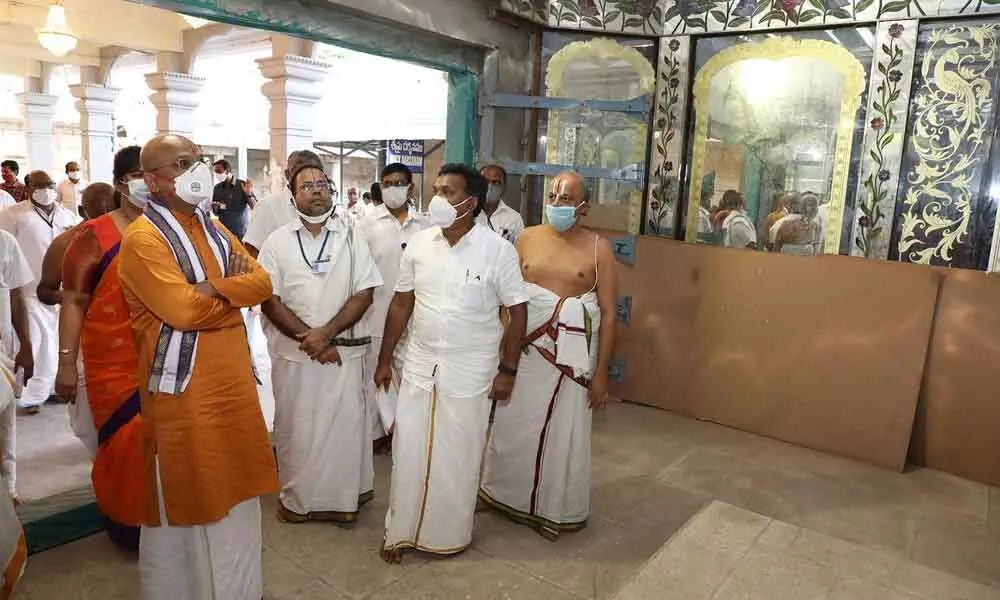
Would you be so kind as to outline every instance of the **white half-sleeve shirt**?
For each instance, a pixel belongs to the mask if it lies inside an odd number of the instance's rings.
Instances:
[[[326,223],[322,234],[314,237],[298,219],[284,225],[268,237],[260,251],[259,262],[270,275],[274,294],[309,327],[324,326],[335,317],[352,295],[367,289],[378,288],[383,282],[373,259],[364,235],[356,230],[352,233],[344,219],[333,216]],[[275,358],[298,362],[306,362],[312,360],[298,348],[301,343],[274,329],[270,334],[277,337],[268,345]],[[343,346],[338,348],[343,359],[360,358],[366,353],[366,346]],[[355,326],[339,335],[359,338],[369,335],[364,317]]]
[[[401,223],[384,205],[374,206],[360,222],[358,227],[367,241],[378,270],[385,284],[375,290],[373,304],[365,316],[370,334],[374,337],[382,338],[387,314],[399,273],[402,254],[414,235],[431,226],[427,218],[410,206],[405,221]]]
[[[4,348],[9,352],[13,351],[15,347],[9,291],[29,285],[34,279],[34,275],[15,237],[5,230],[0,230],[0,348]]]
[[[54,238],[75,226],[81,221],[80,217],[56,202],[52,214],[46,215],[30,201],[25,201],[0,211],[0,228],[14,236],[33,274],[33,281],[25,287],[25,296],[36,296],[37,286],[41,276],[43,259]]]
[[[501,200],[493,214],[488,216],[484,210],[476,217],[476,223],[490,229],[512,244],[516,245],[517,239],[525,228],[523,220],[520,214]]]
[[[290,194],[286,189],[266,196],[251,210],[250,221],[242,241],[260,250],[269,236],[282,226],[298,219],[297,211],[293,205]]]
[[[475,226],[452,247],[437,226],[415,234],[403,253],[395,292],[414,292],[415,300],[405,358],[403,378],[428,391],[436,386],[441,393],[456,397],[474,397],[488,392],[499,367],[502,327],[499,316],[499,306],[511,307],[529,301],[515,248],[511,244],[487,228]]]

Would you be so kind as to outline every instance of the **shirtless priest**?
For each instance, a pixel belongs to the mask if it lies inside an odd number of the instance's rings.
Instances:
[[[589,512],[591,411],[605,406],[608,393],[608,371],[615,340],[615,310],[618,284],[615,259],[608,241],[578,224],[578,217],[586,211],[588,198],[582,176],[568,171],[555,178],[545,206],[546,224],[529,228],[517,239],[518,254],[529,297],[525,351],[509,404],[498,406],[486,456],[480,497],[493,508],[516,521],[528,525],[548,539],[585,527]]]

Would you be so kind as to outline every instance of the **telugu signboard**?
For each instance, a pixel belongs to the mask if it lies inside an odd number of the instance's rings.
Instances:
[[[389,140],[387,151],[387,164],[399,162],[407,166],[414,173],[423,173],[424,145],[424,140]]]

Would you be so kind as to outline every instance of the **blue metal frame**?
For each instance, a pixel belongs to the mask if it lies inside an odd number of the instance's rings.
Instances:
[[[631,266],[635,265],[635,257],[636,253],[635,242],[635,234],[630,234],[610,239],[616,259],[621,263]]]
[[[626,325],[629,325],[631,321],[632,305],[632,297],[628,295],[619,298],[616,308],[616,319]]]
[[[624,382],[626,375],[626,362],[624,358],[616,357],[612,359],[612,360],[609,366],[609,378],[613,381],[619,384]]]
[[[498,108],[578,110],[585,109],[607,112],[618,112],[648,116],[652,106],[652,96],[648,95],[638,97],[624,101],[588,100],[558,97],[536,96],[530,96],[506,93],[498,93],[485,97],[485,105]]]
[[[636,165],[619,169],[614,169],[554,164],[505,161],[497,161],[509,174],[548,176],[554,177],[566,171],[571,170],[578,172],[582,177],[609,180],[633,182],[643,182],[645,170],[641,165]]]

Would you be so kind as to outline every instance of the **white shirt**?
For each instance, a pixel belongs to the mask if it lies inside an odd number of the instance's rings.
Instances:
[[[368,322],[368,330],[373,337],[382,338],[388,309],[399,274],[401,258],[404,250],[415,234],[431,226],[427,218],[410,206],[405,220],[402,224],[383,204],[372,208],[366,216],[362,218],[358,226],[367,241],[377,268],[384,282],[383,286],[375,290],[373,302],[365,317]]]
[[[16,204],[16,200],[7,192],[3,190],[0,190],[0,210],[8,208]]]
[[[349,243],[349,226],[342,218],[332,217],[326,222],[323,233],[314,237],[298,219],[282,226],[268,237],[260,250],[259,262],[271,277],[274,294],[309,327],[323,326],[333,319],[352,295],[360,291],[379,287],[383,283],[364,236],[355,230]],[[278,338],[269,346],[275,357],[297,362],[307,362],[311,359],[299,349],[300,342],[275,331]],[[366,346],[346,347],[337,348],[344,359],[364,356]],[[353,334],[344,331],[343,336],[363,337],[368,335],[363,318],[353,329]]]
[[[0,228],[14,236],[30,267],[33,274],[32,282],[24,289],[27,296],[36,296],[37,285],[41,276],[43,259],[48,248],[55,237],[75,226],[81,221],[80,217],[56,202],[51,215],[46,215],[30,201],[24,201],[4,210],[0,211]]]
[[[82,201],[82,195],[84,190],[88,184],[81,180],[74,182],[70,179],[66,179],[57,185],[58,202],[72,212],[76,213]]]
[[[0,346],[8,351],[12,351],[16,347],[12,322],[9,291],[28,285],[33,281],[34,275],[14,236],[6,231],[0,230],[0,290],[0,342]]]
[[[741,211],[733,210],[727,216],[724,221],[722,226],[723,236],[723,245],[727,247],[736,248],[745,248],[752,243],[756,243],[756,233],[753,225],[745,213]]]
[[[267,237],[284,225],[298,219],[297,211],[292,203],[290,194],[286,189],[264,197],[252,210],[250,216],[250,221],[243,239],[244,242],[260,250]]]
[[[442,393],[456,397],[473,397],[487,392],[497,372],[502,328],[499,316],[500,305],[509,307],[527,302],[528,296],[514,247],[487,228],[476,225],[452,248],[437,226],[414,234],[403,253],[395,292],[415,292],[415,303],[410,325],[410,336],[406,351],[403,377],[428,391],[436,385]]]
[[[511,243],[516,244],[517,239],[524,229],[524,223],[520,214],[500,200],[496,209],[492,215],[487,215],[485,209],[475,218],[478,224],[489,228]]]

